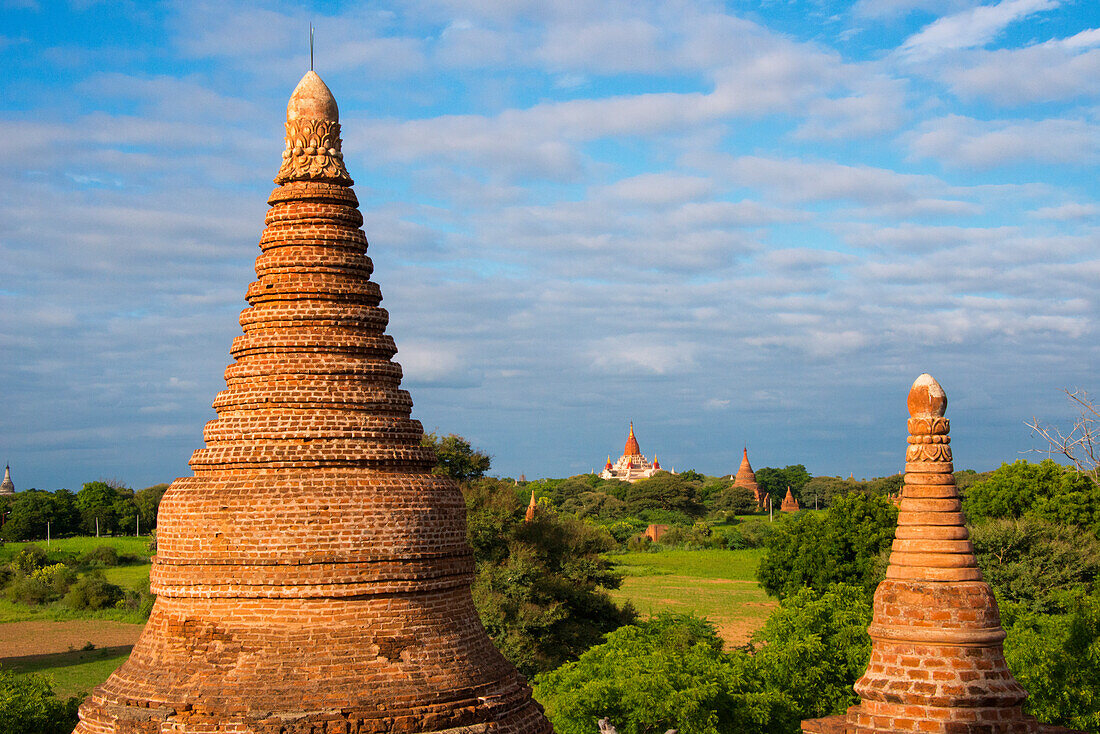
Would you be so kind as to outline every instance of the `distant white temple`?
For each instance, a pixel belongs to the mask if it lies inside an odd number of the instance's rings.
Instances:
[[[616,479],[631,482],[650,477],[662,469],[655,455],[651,464],[642,454],[631,421],[629,433],[622,456],[612,465],[609,455],[604,469],[599,476],[603,479]]]

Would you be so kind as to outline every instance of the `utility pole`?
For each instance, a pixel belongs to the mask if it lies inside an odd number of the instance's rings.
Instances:
[[[96,520],[96,537],[98,538],[100,537],[99,524],[99,519],[97,515]]]
[[[47,524],[47,546],[49,549],[50,545],[50,522],[48,519]]]
[[[135,519],[136,523],[135,526],[135,537],[140,536],[140,515],[138,514]]]
[[[773,503],[769,493],[768,499],[769,509],[769,521],[772,522],[774,521],[773,507]]]

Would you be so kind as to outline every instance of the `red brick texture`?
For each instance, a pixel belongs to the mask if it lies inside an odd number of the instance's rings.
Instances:
[[[758,507],[763,507],[763,498],[753,470],[747,456],[747,446],[743,450],[743,457],[734,480],[734,486],[746,488],[752,491]]]
[[[888,732],[921,732],[929,734],[1024,734],[1065,730],[1042,726],[1021,711],[1027,696],[1007,668],[1001,646],[1005,636],[994,597],[977,567],[954,481],[945,393],[930,375],[922,375],[914,384],[908,399],[910,415],[906,470],[897,529],[885,580],[876,589],[871,627],[872,651],[866,672],[854,686],[862,701],[845,715],[803,722],[803,731],[815,734],[884,734]]]
[[[357,202],[342,167],[338,140],[329,148],[292,141],[288,108],[288,147],[256,260],[257,281],[248,286],[248,307],[240,314],[244,334],[233,341],[225,388],[213,402],[218,415],[204,429],[205,446],[191,457],[194,476],[176,480],[162,501],[151,584],[158,597],[149,621],[129,660],[83,703],[76,733],[392,734],[453,730],[546,734],[552,731],[522,676],[492,647],[469,597],[473,563],[465,538],[464,501],[454,481],[430,474],[435,456],[421,445],[422,426],[410,418],[411,398],[400,386],[401,372],[377,285],[369,280],[372,269]],[[298,112],[320,109],[335,124],[335,100],[303,99],[300,93],[329,94],[322,82],[307,75],[289,106]]]

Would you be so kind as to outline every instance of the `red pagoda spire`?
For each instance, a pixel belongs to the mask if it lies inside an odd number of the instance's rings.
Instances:
[[[764,498],[756,481],[754,472],[747,456],[747,447],[743,447],[743,457],[734,480],[734,486],[741,487],[751,490],[758,507],[763,507]]]
[[[661,467],[657,458],[655,454],[652,468],[653,468],[654,471],[658,471],[662,468]]]
[[[156,602],[142,636],[127,661],[83,703],[76,734],[332,732],[434,732],[450,730],[545,734],[552,732],[524,679],[493,647],[478,619],[469,593],[474,562],[465,539],[465,507],[456,483],[431,473],[434,454],[421,446],[422,425],[410,417],[411,397],[399,387],[402,374],[372,271],[357,200],[343,163],[336,102],[322,80],[310,70],[294,91],[287,108],[286,145],[256,263],[257,281],[250,285],[224,389],[213,402],[218,416],[204,428],[205,443],[190,459],[194,476],[175,480],[160,505],[158,549],[150,578]]]
[[[634,433],[633,424],[631,420],[630,425],[629,434],[624,447],[623,456],[641,456],[641,451],[639,445]]]
[[[1009,734],[1067,731],[1056,727],[1041,727],[1020,708],[1027,696],[1008,669],[1002,651],[1003,631],[997,604],[976,563],[954,479],[944,390],[929,374],[919,376],[907,397],[910,416],[905,478],[897,528],[885,580],[875,589],[873,621],[869,629],[873,650],[865,673],[854,686],[862,701],[843,716],[802,722],[803,731],[818,734],[882,734],[898,732]]]

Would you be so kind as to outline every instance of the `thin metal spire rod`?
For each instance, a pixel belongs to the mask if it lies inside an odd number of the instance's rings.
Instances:
[[[314,29],[311,23],[310,25],[310,70],[313,71],[314,69]]]

